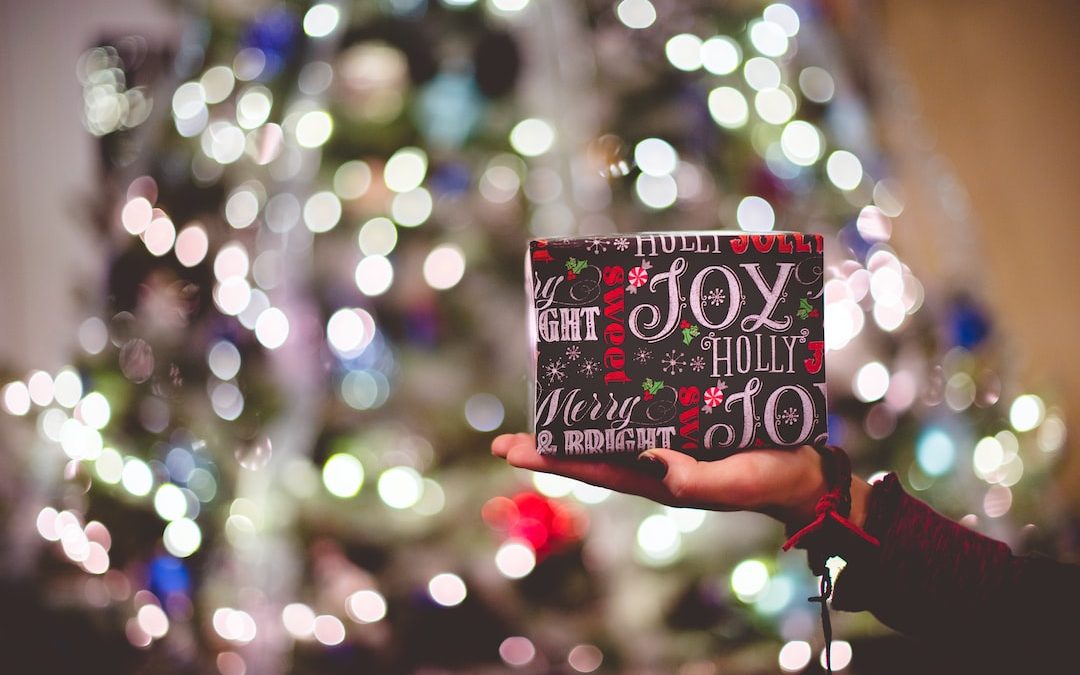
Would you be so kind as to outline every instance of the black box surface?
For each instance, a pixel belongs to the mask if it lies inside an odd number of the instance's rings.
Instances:
[[[704,232],[650,233],[530,241],[526,260],[526,287],[531,300],[530,327],[533,343],[534,425],[539,453],[562,455],[636,453],[651,447],[670,447],[707,459],[721,458],[740,448],[793,446],[826,442],[825,370],[822,306],[823,244],[821,235],[777,232],[762,234]]]

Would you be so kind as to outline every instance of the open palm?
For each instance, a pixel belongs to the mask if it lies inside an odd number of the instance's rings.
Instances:
[[[492,453],[519,468],[561,475],[628,494],[639,495],[667,505],[726,511],[745,510],[760,512],[794,526],[807,522],[814,518],[814,505],[826,489],[817,452],[810,446],[785,449],[756,449],[743,451],[720,460],[700,461],[684,453],[664,448],[655,448],[643,452],[635,462],[608,457],[601,460],[545,456],[537,453],[534,437],[529,433],[499,435],[492,443]]]

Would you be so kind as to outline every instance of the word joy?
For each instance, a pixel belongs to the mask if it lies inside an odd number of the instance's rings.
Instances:
[[[690,283],[688,302],[690,309],[698,323],[708,329],[721,330],[733,324],[738,319],[744,300],[749,295],[735,270],[729,265],[712,265],[703,268],[695,274]],[[635,336],[648,342],[657,342],[671,335],[679,325],[682,299],[683,276],[687,269],[686,258],[680,257],[674,259],[668,271],[653,275],[648,284],[649,291],[658,292],[666,288],[667,302],[659,304],[643,303],[634,308],[628,316],[628,327]],[[737,266],[745,271],[761,300],[760,310],[743,317],[738,326],[743,331],[752,332],[764,327],[775,332],[787,330],[792,324],[792,317],[773,318],[773,314],[781,300],[795,267],[795,263],[777,263],[775,279],[766,279],[760,263],[743,263]],[[722,316],[712,316],[703,301],[703,289],[706,282],[714,276],[727,291],[728,302]]]

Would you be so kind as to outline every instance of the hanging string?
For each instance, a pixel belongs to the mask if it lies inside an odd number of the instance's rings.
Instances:
[[[825,563],[832,554],[826,550],[830,546],[807,548],[808,539],[823,532],[828,527],[838,525],[844,530],[875,547],[880,545],[879,540],[864,531],[849,520],[851,508],[851,470],[849,458],[843,450],[835,446],[824,446],[817,449],[822,458],[823,473],[829,489],[815,504],[815,519],[792,535],[782,547],[786,551],[799,544],[808,549],[809,563],[813,572],[821,577],[819,596],[808,597],[808,601],[819,603],[825,646],[824,652],[827,672],[832,673],[831,660],[832,629],[828,606],[828,601],[832,595],[833,586],[831,573]]]

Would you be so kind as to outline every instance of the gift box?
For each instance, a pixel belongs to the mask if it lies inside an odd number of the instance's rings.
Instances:
[[[823,323],[823,241],[821,235],[787,232],[759,234],[701,231],[532,240],[529,244],[525,262],[532,352],[533,427],[539,453],[570,456],[639,452],[651,447],[675,448],[704,459],[717,459],[743,448],[794,446],[827,442]]]

